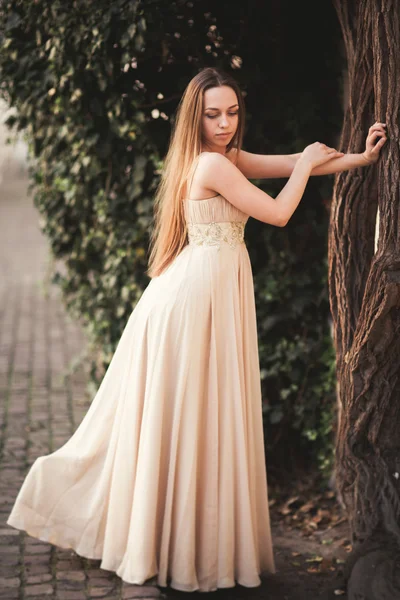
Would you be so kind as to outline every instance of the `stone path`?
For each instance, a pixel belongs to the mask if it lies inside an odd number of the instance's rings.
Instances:
[[[18,491],[29,468],[37,456],[46,454],[58,448],[70,437],[83,417],[91,401],[85,395],[85,378],[82,372],[68,373],[72,361],[85,347],[85,338],[80,326],[69,318],[63,306],[59,289],[47,281],[49,254],[47,241],[41,234],[38,224],[38,212],[34,206],[32,196],[27,194],[28,180],[25,168],[9,154],[7,160],[3,160],[2,179],[0,186],[0,534],[0,598],[9,600],[31,598],[66,600],[149,598],[161,597],[159,589],[153,586],[134,586],[124,583],[114,573],[97,568],[100,561],[88,560],[77,555],[73,551],[60,549],[36,539],[7,525],[6,521]]]
[[[273,528],[278,573],[258,588],[244,588],[240,586],[207,594],[182,592],[153,586],[137,586],[125,583],[115,573],[99,569],[100,561],[84,559],[71,550],[62,549],[36,539],[7,525],[6,521],[18,491],[29,468],[37,456],[46,454],[58,448],[71,436],[83,417],[91,401],[85,394],[85,376],[80,369],[69,373],[70,362],[85,349],[86,342],[81,327],[66,314],[58,288],[48,282],[49,253],[47,241],[39,231],[38,213],[33,204],[32,196],[27,194],[28,178],[22,162],[14,160],[11,152],[4,156],[0,147],[0,462],[0,599],[17,600],[48,598],[52,600],[117,600],[133,598],[197,598],[277,600],[313,600],[320,597],[319,593],[324,587],[321,580],[311,580],[305,571],[293,566],[292,551],[300,547],[311,555],[317,551],[315,543],[308,546],[293,533],[289,539],[276,523]],[[326,598],[334,598],[331,591]]]

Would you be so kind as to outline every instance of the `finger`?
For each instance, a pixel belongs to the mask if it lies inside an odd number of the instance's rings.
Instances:
[[[371,139],[371,136],[375,136],[376,138],[376,135],[383,136],[387,135],[386,131],[384,129],[380,128],[375,128],[369,132],[367,137],[367,141]]]
[[[378,132],[382,135],[385,135],[386,133],[385,129],[380,126],[373,126],[370,131],[368,137],[372,135],[374,133]]]
[[[344,154],[343,152],[340,152],[334,149],[329,149],[331,150],[326,153],[328,159],[331,160],[333,159],[342,157]]]
[[[386,136],[383,136],[379,138],[374,145],[375,148],[378,144],[382,145],[386,142],[387,138]]]
[[[385,136],[385,134],[379,131],[373,131],[368,137],[368,141],[370,144],[374,144],[375,141],[378,137]]]
[[[378,122],[378,121],[374,123],[370,128],[376,126],[381,126],[385,127],[387,126],[386,123]]]
[[[332,159],[339,158],[343,156],[344,156],[344,154],[343,152],[335,151],[329,154],[331,160]]]
[[[386,129],[385,126],[384,126],[381,124],[377,124],[373,125],[370,129],[370,130],[374,130],[379,129],[383,131],[387,130]]]
[[[377,143],[375,146],[376,149],[376,147],[380,147],[382,146],[386,143],[387,139],[386,137],[382,137]]]
[[[376,144],[370,151],[370,155],[372,156],[376,156],[379,154],[380,150],[387,140],[387,138],[381,138]]]

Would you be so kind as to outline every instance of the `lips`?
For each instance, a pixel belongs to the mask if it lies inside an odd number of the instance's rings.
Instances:
[[[225,136],[231,135],[231,132],[225,132],[227,133],[223,132],[225,133],[215,134],[218,136],[227,137]]]

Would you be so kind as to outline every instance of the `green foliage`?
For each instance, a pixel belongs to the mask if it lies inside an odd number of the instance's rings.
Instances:
[[[94,11],[91,3],[81,3],[74,9],[59,2],[9,2],[5,5],[1,61],[3,96],[18,109],[18,129],[26,129],[31,153],[35,158],[31,171],[35,192],[34,202],[40,213],[40,225],[50,242],[53,255],[62,260],[66,269],[55,272],[54,280],[61,286],[70,312],[81,319],[88,329],[93,344],[103,346],[102,364],[110,359],[124,321],[144,289],[147,245],[155,180],[154,175],[159,159],[156,149],[145,134],[145,116],[139,105],[143,100],[143,92],[137,83],[134,70],[125,70],[142,48],[146,23],[136,4],[121,2],[103,3]]]
[[[78,2],[5,0],[0,17],[0,93],[18,112],[8,123],[26,132],[30,150],[32,187],[41,227],[58,262],[53,281],[61,287],[69,311],[85,325],[92,345],[92,383],[99,382],[110,360],[128,317],[149,281],[145,273],[154,194],[168,141],[174,112],[185,86],[201,66],[216,65],[233,72],[245,92],[248,115],[245,150],[263,153],[296,153],[317,138],[334,145],[341,117],[338,101],[338,79],[341,67],[335,40],[339,35],[333,12],[312,1],[306,8],[287,2],[255,3],[254,11],[232,3],[228,13],[223,3],[179,1],[165,4],[159,0]],[[285,445],[298,435],[305,453],[311,453],[315,464],[327,469],[331,455],[335,399],[334,358],[330,333],[326,278],[326,240],[328,216],[324,203],[331,193],[332,180],[320,177],[309,186],[309,190],[288,226],[280,230],[250,219],[246,229],[246,240],[252,260],[256,293],[266,446],[272,459],[279,443]],[[322,26],[310,39],[304,34],[311,14]],[[257,183],[275,196],[284,182]],[[314,52],[322,43],[325,53]]]
[[[270,424],[270,435],[273,440],[274,432],[283,428],[297,433],[301,437],[298,441],[304,452],[311,441],[320,466],[324,468],[329,465],[333,440],[332,436],[335,417],[335,360],[330,331],[327,326],[328,303],[326,278],[327,266],[323,256],[318,262],[312,255],[314,248],[308,245],[304,227],[293,226],[280,236],[274,232],[268,232],[268,249],[275,249],[270,254],[268,265],[261,268],[255,280],[255,287],[257,298],[257,316],[262,335],[259,346],[263,395],[263,411],[266,419]],[[301,244],[294,244],[295,240],[301,240]]]

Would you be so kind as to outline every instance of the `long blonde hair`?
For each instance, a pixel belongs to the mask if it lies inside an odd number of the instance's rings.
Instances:
[[[203,96],[207,89],[222,86],[229,86],[234,90],[237,96],[239,105],[238,126],[234,136],[227,146],[227,152],[232,148],[241,149],[244,131],[245,109],[243,97],[238,84],[230,75],[217,68],[208,67],[201,70],[189,83],[184,92],[177,109],[175,124],[172,131],[169,148],[164,161],[160,182],[155,195],[153,227],[150,237],[150,246],[149,267],[146,274],[152,278],[160,275],[180,252],[187,243],[187,228],[185,218],[183,201],[185,192],[186,181],[194,160],[201,153]]]

